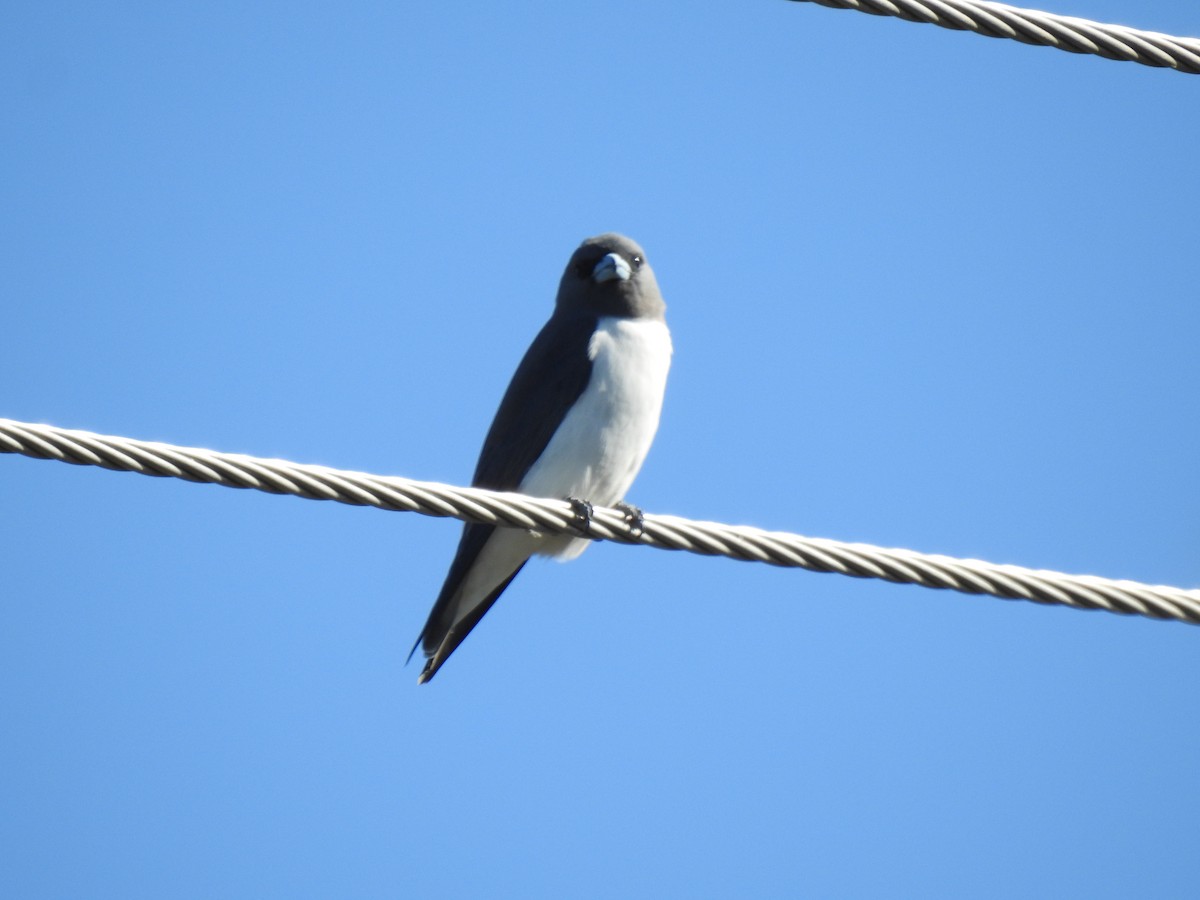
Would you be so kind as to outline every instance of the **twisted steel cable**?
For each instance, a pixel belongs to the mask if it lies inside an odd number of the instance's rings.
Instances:
[[[956,30],[970,31],[989,37],[1013,39],[1028,44],[1054,47],[1074,53],[1096,55],[1113,60],[1137,62],[1149,66],[1171,68],[1190,74],[1200,74],[1200,38],[1186,38],[1007,5],[987,0],[793,0],[797,2],[813,2],[829,8],[854,10],[880,16],[892,16],[915,22],[933,24]]]
[[[1013,599],[1200,623],[1200,591],[1040,570],[797,535],[647,513],[641,523],[633,523],[625,511],[596,506],[586,535],[592,538],[772,564]],[[551,532],[579,532],[575,510],[568,502],[385,476],[118,437],[0,418],[0,452],[151,475],[337,502]]]

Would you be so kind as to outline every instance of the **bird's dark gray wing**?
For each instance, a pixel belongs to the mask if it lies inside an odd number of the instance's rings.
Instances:
[[[471,484],[494,490],[515,490],[551,440],[557,428],[588,385],[592,367],[587,347],[598,323],[595,315],[555,315],[543,327],[526,353],[506,391],[483,446]],[[520,568],[481,601],[455,626],[457,614],[456,593],[497,526],[467,523],[446,579],[418,641],[428,659],[420,680],[427,681],[501,595]]]
[[[556,313],[545,325],[529,348],[508,387],[484,442],[472,482],[476,486],[496,490],[515,490],[544,450],[565,416],[584,391],[590,379],[592,364],[588,356],[588,346],[597,325],[597,318],[589,314],[564,315]]]

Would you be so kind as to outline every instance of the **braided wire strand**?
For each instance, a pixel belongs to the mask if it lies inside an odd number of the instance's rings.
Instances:
[[[1078,54],[1091,54],[1114,60],[1135,62],[1150,66],[1174,69],[1187,74],[1200,74],[1200,38],[1181,37],[1009,5],[988,0],[793,0],[797,2],[810,2],[830,8],[854,10],[878,16],[891,16],[914,22],[938,25],[950,29],[973,32],[988,37],[1012,39],[1027,44],[1052,47]]]
[[[962,592],[1190,622],[1200,624],[1200,591],[1026,568],[798,535],[648,513],[636,528],[623,510],[596,506],[586,535],[591,538],[730,558]],[[117,470],[342,503],[556,533],[579,533],[574,507],[568,502],[323,467],[91,433],[0,418],[0,452]]]

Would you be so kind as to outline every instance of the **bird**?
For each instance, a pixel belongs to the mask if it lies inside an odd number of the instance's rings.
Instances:
[[[607,233],[586,239],[572,254],[561,278],[552,315],[530,345],[511,380],[484,441],[471,484],[476,487],[571,501],[581,530],[586,530],[592,505],[619,506],[636,528],[642,523],[640,510],[622,503],[647,454],[658,427],[673,348],[665,317],[666,307],[653,272],[640,245],[619,233]],[[544,534],[525,529],[466,523],[444,583],[409,658],[421,647],[426,661],[417,682],[428,683],[534,554],[565,561],[579,556],[591,541],[573,534]]]

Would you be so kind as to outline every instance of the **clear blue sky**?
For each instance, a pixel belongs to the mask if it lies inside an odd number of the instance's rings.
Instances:
[[[2,417],[431,480],[465,483],[507,378],[550,310],[561,267],[582,237],[619,229],[644,244],[666,296],[676,352],[659,438],[630,498],[646,510],[1154,583],[1200,586],[1197,233],[1200,78],[781,0],[732,3],[9,4],[0,36],[0,290]],[[532,563],[429,687],[403,661],[436,595],[457,538],[457,523],[0,456],[0,846],[0,895],[8,897],[1190,897],[1200,822],[1200,629],[604,544],[570,564]],[[1057,12],[1200,36],[1200,7],[1190,0],[1053,0]]]

